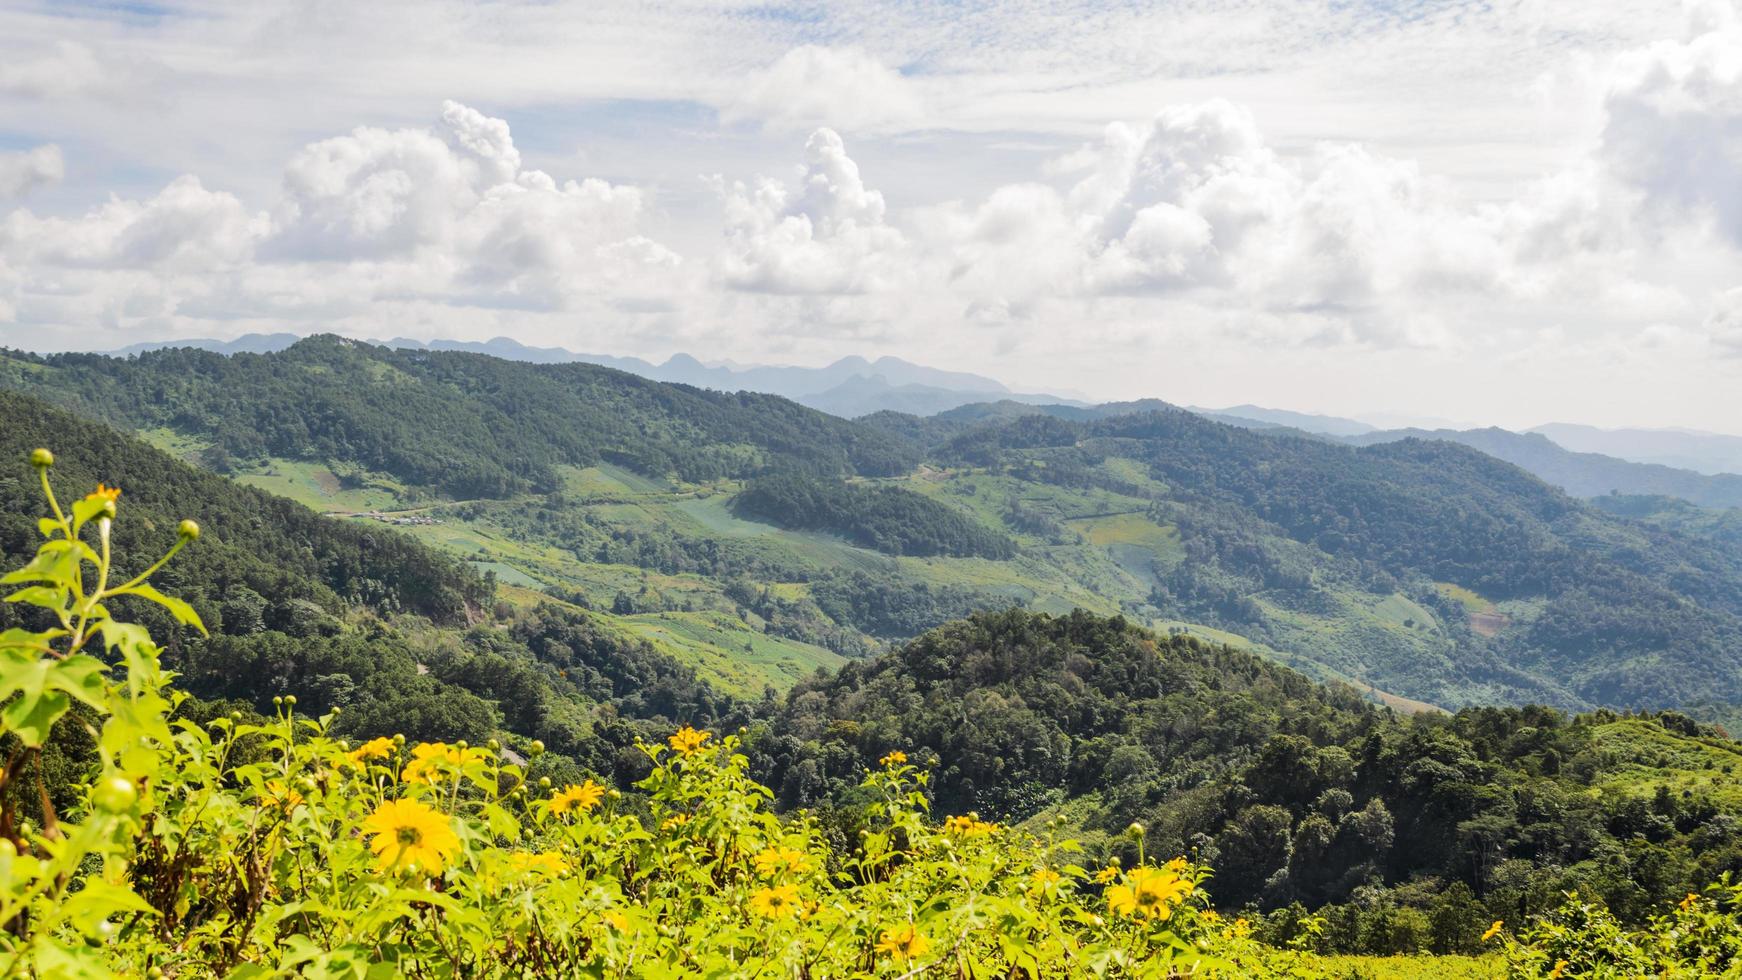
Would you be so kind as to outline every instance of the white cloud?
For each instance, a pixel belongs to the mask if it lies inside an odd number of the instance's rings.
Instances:
[[[1728,289],[1714,298],[1712,309],[1705,322],[1705,328],[1711,340],[1723,352],[1742,357],[1742,287]]]
[[[252,211],[235,194],[207,188],[197,176],[180,176],[147,200],[116,198],[75,217],[39,216],[23,208],[0,220],[0,257],[15,279],[7,305],[14,319],[75,323],[86,318],[113,324],[192,317],[220,319],[355,313],[378,303],[428,300],[450,305],[558,310],[581,305],[648,305],[648,297],[669,296],[679,257],[640,232],[642,192],[596,179],[562,181],[523,165],[506,123],[449,101],[434,128],[387,130],[366,127],[306,146],[285,167],[281,198],[268,210]]]
[[[59,146],[47,144],[27,151],[0,154],[0,200],[22,196],[37,188],[57,183],[64,178],[64,163]]]
[[[853,132],[914,128],[924,119],[922,98],[915,83],[858,47],[833,48],[807,44],[792,48],[770,66],[752,72],[743,80],[741,92],[726,103],[721,113],[725,121],[758,120],[771,130],[791,131],[823,126]]]
[[[1638,195],[1641,210],[1655,222],[1710,221],[1719,234],[1742,246],[1742,24],[1728,5],[1709,4],[1696,9],[1695,34],[1685,41],[1661,41],[1617,58],[1604,102],[1606,121],[1601,138],[1600,159],[1609,174]]]
[[[47,53],[21,58],[0,64],[0,95],[39,99],[61,98],[94,89],[103,83],[105,76],[102,66],[93,50],[85,44],[64,40],[55,43]]]
[[[724,199],[727,230],[727,245],[718,262],[723,281],[734,289],[797,294],[845,294],[898,289],[911,275],[906,236],[886,222],[883,195],[866,187],[856,163],[847,154],[842,140],[833,130],[821,129],[811,134],[805,145],[806,162],[796,187],[766,177],[751,185],[717,182]]]
[[[93,269],[161,269],[179,272],[228,268],[247,259],[270,224],[264,215],[250,214],[235,196],[206,189],[197,177],[185,176],[175,180],[148,201],[113,199],[78,218],[39,217],[21,209],[0,222],[0,252],[23,262],[52,266]]]

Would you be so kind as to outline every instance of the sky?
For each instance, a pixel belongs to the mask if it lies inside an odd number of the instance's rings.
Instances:
[[[792,4],[743,0],[418,2],[0,0],[0,345],[52,351],[281,331],[379,338],[513,339],[592,353],[816,365],[853,353],[989,374],[1020,390],[1218,406],[1242,402],[1359,417],[1524,427],[1550,421],[1742,431],[1742,14],[1732,0],[1330,0],[1061,0]]]

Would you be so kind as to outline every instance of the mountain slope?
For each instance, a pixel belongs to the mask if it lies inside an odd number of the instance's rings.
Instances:
[[[1742,704],[1742,555],[1712,539],[1603,513],[1490,456],[1451,443],[1414,440],[1357,448],[1284,430],[1245,430],[1146,402],[1085,408],[991,403],[924,419],[885,413],[851,423],[772,397],[701,392],[587,365],[530,365],[469,354],[394,351],[322,338],[267,356],[162,352],[127,361],[74,355],[0,360],[0,382],[50,393],[93,415],[130,421],[162,443],[319,506],[405,523],[415,536],[475,559],[507,580],[592,607],[750,696],[977,609],[1088,610],[1245,647],[1323,679],[1348,681],[1378,700],[1416,707],[1535,701],[1570,707]]]
[[[1545,708],[1469,709],[1457,715],[1401,718],[1363,703],[1352,690],[1322,686],[1240,651],[1139,630],[1126,621],[1076,613],[1058,618],[1011,611],[948,624],[887,655],[796,687],[771,723],[748,739],[752,763],[786,805],[821,805],[846,790],[891,747],[932,768],[936,810],[1044,825],[1056,815],[1088,828],[1091,854],[1135,855],[1127,824],[1141,821],[1149,853],[1196,853],[1216,866],[1216,900],[1226,908],[1355,902],[1371,917],[1390,907],[1428,918],[1469,913],[1477,895],[1492,902],[1471,928],[1435,941],[1469,945],[1491,919],[1538,909],[1572,886],[1602,897],[1622,917],[1639,918],[1739,855],[1728,828],[1742,813],[1742,797],[1728,773],[1742,762],[1742,745],[1681,715],[1569,717]]]
[[[1709,474],[1742,474],[1742,436],[1674,429],[1607,429],[1564,423],[1553,423],[1532,429],[1574,452],[1595,452],[1636,462],[1664,465]]]
[[[297,504],[195,468],[131,437],[16,392],[0,392],[0,560],[13,567],[40,542],[35,523],[45,506],[26,456],[37,446],[52,447],[57,459],[49,474],[64,504],[102,481],[123,488],[113,540],[124,573],[140,572],[175,541],[177,522],[187,516],[201,523],[201,537],[152,578],[165,592],[189,600],[211,632],[209,639],[195,636],[146,603],[129,604],[125,614],[149,625],[166,648],[166,664],[181,674],[178,686],[198,697],[267,712],[275,696],[295,692],[305,713],[345,708],[337,730],[360,737],[402,733],[413,739],[486,739],[496,734],[545,739],[555,753],[607,773],[633,733],[619,732],[620,744],[606,742],[594,726],[624,718],[723,718],[734,707],[687,668],[600,616],[552,601],[517,609],[494,600],[494,585],[448,554],[384,526],[324,518]],[[0,630],[17,624],[30,609],[0,603]]]
[[[831,474],[891,474],[912,466],[912,457],[895,441],[772,396],[711,392],[654,382],[586,364],[532,365],[461,353],[393,350],[315,336],[274,354],[229,357],[188,349],[162,350],[126,360],[89,355],[13,356],[0,361],[0,385],[20,387],[104,420],[139,428],[165,427],[208,442],[220,455],[216,463],[274,457],[342,462],[459,496],[491,497],[526,489],[553,490],[561,483],[555,467],[613,461],[647,472],[674,471],[688,478],[748,475],[774,460]]]
[[[1347,438],[1354,445],[1371,445],[1411,438],[1443,440],[1463,444],[1520,467],[1575,496],[1590,498],[1612,493],[1676,497],[1704,507],[1727,508],[1742,506],[1742,475],[1726,474],[1710,475],[1663,465],[1634,462],[1589,452],[1572,452],[1540,433],[1516,433],[1496,428],[1469,430],[1387,430]]]

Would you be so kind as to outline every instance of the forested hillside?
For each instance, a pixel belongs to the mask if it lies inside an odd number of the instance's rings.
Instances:
[[[336,730],[359,738],[402,733],[413,738],[465,738],[480,742],[498,734],[543,739],[553,751],[552,764],[581,764],[608,773],[634,740],[630,719],[726,719],[736,708],[683,665],[591,614],[556,601],[511,606],[496,599],[495,585],[452,556],[384,526],[336,521],[294,503],[194,468],[130,437],[14,392],[0,392],[0,482],[0,559],[13,565],[37,546],[41,489],[24,461],[33,448],[52,441],[58,448],[54,482],[79,494],[101,482],[118,487],[129,519],[115,526],[118,573],[136,574],[175,540],[180,518],[197,520],[201,538],[158,574],[158,582],[192,605],[211,633],[205,638],[177,628],[167,614],[143,602],[126,610],[165,638],[167,666],[181,673],[183,690],[217,705],[267,713],[274,697],[295,693],[307,711],[346,710]],[[30,606],[0,604],[0,630],[29,622]]]
[[[1635,520],[1577,501],[1516,467],[1465,447],[1416,438],[1361,449],[1278,430],[1239,429],[1152,402],[1082,408],[995,403],[922,418],[883,413],[849,423],[771,396],[733,395],[657,383],[590,364],[522,364],[474,354],[379,348],[323,337],[266,356],[163,349],[130,360],[78,355],[0,357],[0,385],[37,391],[87,415],[128,425],[187,459],[326,511],[394,522],[510,585],[561,597],[694,667],[701,678],[751,699],[976,609],[1092,610],[1167,631],[1237,645],[1407,709],[1534,701],[1565,707],[1686,707],[1725,720],[1742,700],[1742,553],[1684,520]]]
[[[1141,820],[1154,851],[1195,854],[1216,868],[1216,899],[1227,906],[1299,907],[1277,921],[1294,923],[1308,907],[1328,915],[1327,948],[1451,952],[1476,948],[1478,931],[1493,919],[1532,915],[1554,906],[1574,886],[1632,922],[1725,872],[1742,871],[1742,846],[1731,831],[1742,812],[1735,774],[1742,746],[1684,716],[1567,715],[1542,707],[1468,709],[1456,715],[1401,718],[1364,702],[1354,690],[1323,687],[1248,654],[1182,637],[1157,637],[1118,619],[1009,612],[946,625],[889,655],[796,687],[764,735],[750,739],[753,759],[784,805],[824,806],[848,793],[862,769],[893,745],[936,769],[934,796],[939,809],[1041,824],[1056,814],[1101,833],[1104,845],[1135,857],[1122,829]]]
[[[325,336],[308,338],[279,353],[223,355],[188,348],[151,351],[130,359],[70,354],[42,358],[14,352],[0,362],[0,384],[23,388],[118,426],[147,429],[163,426],[207,443],[208,464],[221,471],[265,457],[329,460],[383,473],[460,497],[495,497],[529,489],[548,491],[560,486],[555,466],[616,462],[643,473],[673,473],[690,480],[750,475],[774,460],[831,476],[849,474],[892,475],[912,466],[912,454],[893,440],[780,398],[746,393],[726,394],[648,381],[623,372],[586,364],[525,364],[462,352],[389,349]]]

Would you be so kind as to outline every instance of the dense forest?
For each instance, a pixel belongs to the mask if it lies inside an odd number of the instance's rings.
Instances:
[[[1482,920],[1540,913],[1576,884],[1628,922],[1726,871],[1742,871],[1742,804],[1732,777],[1742,751],[1720,731],[1676,713],[1569,715],[1547,707],[1481,708],[1400,717],[1350,686],[1325,686],[1253,654],[1088,613],[971,612],[987,600],[954,588],[892,589],[875,576],[821,575],[810,595],[829,615],[917,631],[922,621],[968,614],[887,651],[751,701],[724,695],[670,656],[616,628],[613,616],[552,598],[497,599],[490,580],[392,529],[331,519],[186,465],[137,441],[18,394],[0,395],[2,453],[19,459],[51,436],[61,447],[53,480],[73,490],[101,481],[124,487],[117,543],[138,556],[163,550],[180,515],[193,515],[205,532],[162,579],[188,597],[212,631],[201,639],[137,609],[170,640],[164,657],[193,698],[180,709],[189,719],[272,713],[274,697],[294,692],[311,715],[342,707],[333,732],[358,739],[397,733],[413,740],[501,740],[514,752],[546,747],[532,771],[559,779],[594,778],[628,792],[650,769],[639,743],[681,720],[723,729],[741,727],[752,773],[770,786],[780,809],[815,811],[826,833],[850,840],[862,773],[896,747],[934,773],[927,792],[936,811],[1035,825],[1059,817],[1084,834],[1094,857],[1134,858],[1125,825],[1143,822],[1155,852],[1188,854],[1216,868],[1216,901],[1226,909],[1253,909],[1262,934],[1283,943],[1310,909],[1325,916],[1317,948],[1342,951],[1469,950]],[[32,546],[35,485],[22,464],[0,482],[0,545],[11,562]],[[48,773],[68,772],[92,753],[87,735],[70,725],[44,761]],[[729,591],[776,622],[785,600],[739,576]],[[28,619],[8,603],[1,626]]]
[[[752,481],[733,501],[737,514],[787,528],[835,533],[865,547],[891,555],[943,555],[1005,559],[1015,555],[1014,542],[957,511],[930,498],[896,487],[854,484],[814,478],[801,473],[780,473]]]
[[[1234,908],[1295,909],[1275,921],[1296,923],[1305,909],[1322,909],[1329,919],[1328,949],[1389,951],[1473,949],[1482,924],[1543,912],[1575,885],[1633,923],[1722,873],[1742,871],[1742,800],[1733,789],[1742,749],[1721,732],[1674,713],[1622,717],[1610,712],[1572,716],[1544,707],[1467,709],[1455,715],[1394,716],[1348,689],[1328,688],[1244,653],[1182,637],[1158,637],[1116,618],[1009,611],[946,625],[892,653],[799,686],[749,743],[753,759],[783,805],[822,807],[849,795],[860,771],[893,745],[937,768],[933,794],[940,810],[1035,822],[1059,813],[1103,833],[1106,846],[1133,858],[1119,832],[1134,819],[1148,827],[1150,846],[1163,853],[1192,853],[1216,868],[1216,900]]]
[[[697,679],[693,669],[559,601],[518,608],[494,599],[493,584],[459,561],[386,527],[327,519],[290,502],[193,468],[131,438],[16,393],[0,392],[0,459],[14,462],[0,467],[0,557],[11,563],[36,546],[40,488],[23,459],[50,438],[58,447],[54,481],[69,493],[103,483],[120,488],[129,520],[117,524],[114,544],[129,575],[175,540],[177,521],[188,516],[201,525],[201,539],[157,577],[193,606],[211,633],[207,638],[176,628],[168,615],[143,602],[127,611],[165,636],[167,665],[181,674],[180,687],[199,700],[188,709],[194,716],[231,708],[265,714],[275,697],[294,692],[309,712],[345,709],[336,731],[363,738],[398,732],[415,739],[464,738],[481,742],[499,731],[545,742],[553,751],[546,765],[611,773],[651,721],[727,722],[742,716],[734,702]],[[31,609],[11,603],[0,605],[0,629],[27,623]],[[71,729],[66,752],[85,753],[90,747]]]
[[[534,365],[463,353],[397,350],[317,336],[274,354],[229,356],[169,349],[124,360],[85,355],[0,356],[0,385],[39,392],[82,414],[145,430],[211,469],[257,479],[284,459],[328,467],[339,482],[383,479],[399,505],[467,528],[467,553],[511,566],[540,586],[597,610],[673,614],[690,630],[715,630],[697,618],[728,610],[747,629],[846,656],[908,638],[968,611],[1018,604],[1055,611],[1089,607],[1163,629],[1205,628],[1325,679],[1346,679],[1392,695],[1443,706],[1538,702],[1565,708],[1686,708],[1707,719],[1733,720],[1742,697],[1742,558],[1716,517],[1621,511],[1572,499],[1518,468],[1457,444],[1411,439],[1361,449],[1284,430],[1247,430],[1149,402],[1092,408],[971,405],[926,419],[882,413],[849,423],[773,397],[703,391],[582,364]],[[861,550],[833,549],[768,530],[827,531]],[[613,466],[643,482],[599,490]],[[658,589],[616,566],[677,578]]]
[[[1365,678],[1450,705],[1472,700],[1543,700],[1573,707],[1600,705],[1659,707],[1742,699],[1742,555],[1689,525],[1621,519],[1567,496],[1517,468],[1457,444],[1410,439],[1357,449],[1288,432],[1263,432],[1222,425],[1184,411],[1168,410],[1079,421],[1028,413],[989,422],[945,422],[921,429],[887,417],[872,423],[901,438],[922,431],[931,442],[915,444],[940,463],[998,471],[1055,486],[1100,488],[1153,498],[1155,519],[1178,527],[1188,560],[1160,571],[1151,604],[1170,616],[1211,623],[1285,649],[1292,640],[1275,629],[1277,611],[1325,609],[1332,593],[1405,594],[1426,608],[1440,607],[1452,628],[1449,660],[1377,647],[1353,662]],[[1489,637],[1458,628],[1462,616],[1444,603],[1444,582],[1508,607],[1509,628]],[[1147,487],[1108,465],[1121,459],[1141,464]]]
[[[135,428],[167,427],[209,441],[208,464],[219,471],[268,456],[342,461],[457,497],[500,497],[525,489],[552,490],[561,485],[554,467],[612,461],[638,471],[693,480],[754,475],[772,462],[834,476],[846,474],[887,475],[912,467],[912,453],[895,440],[777,397],[747,393],[727,394],[649,381],[622,372],[586,364],[533,365],[462,352],[390,349],[319,335],[272,354],[227,356],[188,348],[157,350],[126,360],[73,353],[44,357],[12,351],[0,360],[0,384],[24,389],[114,424]]]

